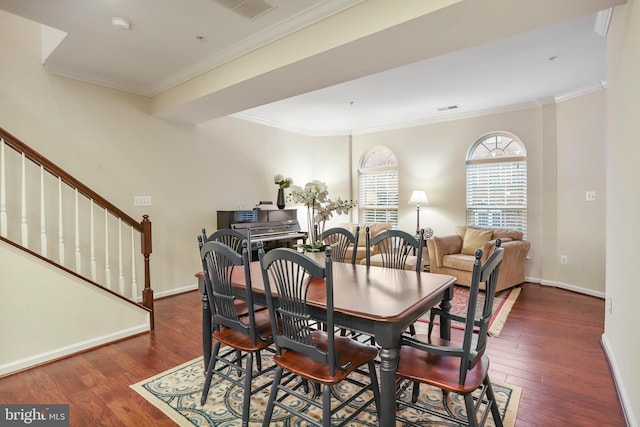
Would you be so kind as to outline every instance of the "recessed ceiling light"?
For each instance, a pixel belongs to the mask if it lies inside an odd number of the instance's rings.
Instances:
[[[123,17],[119,17],[115,16],[116,17],[112,17],[112,25],[116,28],[123,30],[129,30],[130,28],[130,21],[127,19]]]

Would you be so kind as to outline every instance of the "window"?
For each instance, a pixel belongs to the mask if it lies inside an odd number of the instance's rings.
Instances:
[[[387,148],[378,146],[371,149],[364,154],[361,161],[359,171],[359,213],[360,223],[390,222],[396,229],[398,222],[398,163],[395,154]]]
[[[525,146],[520,142],[516,136],[503,132],[497,132],[483,136],[480,140],[476,141],[468,151],[466,164],[467,176],[467,224],[486,227],[495,227],[513,229],[522,231],[526,238],[527,224],[527,166]]]

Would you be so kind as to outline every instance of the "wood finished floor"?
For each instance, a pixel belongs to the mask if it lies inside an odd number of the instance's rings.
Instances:
[[[516,426],[554,427],[559,426],[626,426],[625,421],[600,341],[604,325],[604,300],[550,287],[526,283],[500,336],[490,339],[489,354],[491,362],[490,374],[493,379],[521,386],[523,390]],[[70,403],[71,426],[170,426],[175,424],[131,389],[130,385],[201,355],[200,295],[195,291],[156,301],[156,331],[0,379],[0,403]]]

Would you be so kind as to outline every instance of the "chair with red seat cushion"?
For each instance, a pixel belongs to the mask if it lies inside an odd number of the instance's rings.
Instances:
[[[378,352],[376,348],[335,334],[331,247],[326,250],[326,261],[324,267],[305,255],[289,249],[282,248],[274,249],[266,253],[259,248],[259,256],[262,268],[268,307],[271,318],[276,350],[274,360],[277,367],[264,419],[263,426],[269,426],[273,412],[276,406],[301,418],[310,424],[318,426],[346,425],[364,409],[374,403],[378,409],[379,392],[374,360]],[[281,381],[285,372],[294,374],[322,389],[322,402],[295,391],[291,381]],[[348,382],[359,389],[353,391],[347,399],[332,407],[331,389],[343,382]],[[326,292],[326,316],[313,316],[314,310],[308,299],[311,294],[321,291]],[[290,395],[322,410],[321,421],[308,416],[309,409],[304,405],[300,407],[289,405],[287,399]],[[335,415],[347,406],[354,410],[350,415],[338,420]],[[354,371],[369,376],[369,382],[353,377]],[[319,320],[326,326],[321,329],[314,327]],[[283,329],[277,330],[276,319],[280,320]],[[365,365],[369,366],[366,372],[359,369]]]
[[[438,338],[433,338],[428,335],[418,335],[414,337],[403,337],[396,374],[399,378],[415,382],[411,401],[398,399],[397,403],[400,407],[407,406],[417,410],[429,411],[417,404],[420,383],[427,384],[442,389],[446,398],[448,393],[457,393],[464,397],[467,418],[466,423],[453,416],[445,418],[460,425],[478,426],[483,424],[491,412],[496,426],[501,427],[502,422],[488,373],[489,360],[485,352],[488,336],[487,332],[492,314],[494,296],[504,249],[499,246],[483,265],[481,249],[476,251],[463,338],[462,342],[454,342]],[[476,306],[481,282],[486,284],[485,300],[480,313],[476,317]],[[479,423],[476,416],[482,404],[486,405]],[[403,420],[409,425],[417,425],[407,420]],[[474,394],[475,390],[480,390],[480,395]],[[474,328],[480,329],[475,334]]]
[[[220,242],[210,241],[202,245],[201,254],[205,284],[209,297],[208,301],[212,314],[214,347],[206,369],[206,377],[201,400],[202,406],[206,402],[213,375],[216,374],[243,389],[243,401],[242,426],[248,426],[250,401],[251,396],[269,386],[269,381],[252,390],[252,383],[255,378],[275,369],[274,364],[263,370],[260,363],[254,371],[254,355],[260,356],[260,352],[273,344],[273,337],[270,317],[263,311],[258,312],[254,310],[247,241],[244,239],[242,255],[238,254],[234,249]],[[247,311],[244,316],[239,313],[232,287],[231,277],[235,268],[243,268],[246,282],[246,297]],[[242,380],[232,376],[231,372],[236,370],[245,376]],[[220,353],[222,343],[230,350]],[[245,359],[244,367],[241,362],[241,358]]]

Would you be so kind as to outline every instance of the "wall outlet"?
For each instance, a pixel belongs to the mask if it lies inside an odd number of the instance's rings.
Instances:
[[[612,314],[612,299],[613,298],[609,297],[607,299],[607,309],[609,314]]]
[[[587,202],[591,202],[596,201],[596,192],[594,191],[586,191],[586,200]]]
[[[565,255],[561,255],[560,258],[560,264],[566,265],[567,263],[568,265],[568,257]]]
[[[134,206],[151,206],[152,202],[151,201],[151,196],[134,196]]]

